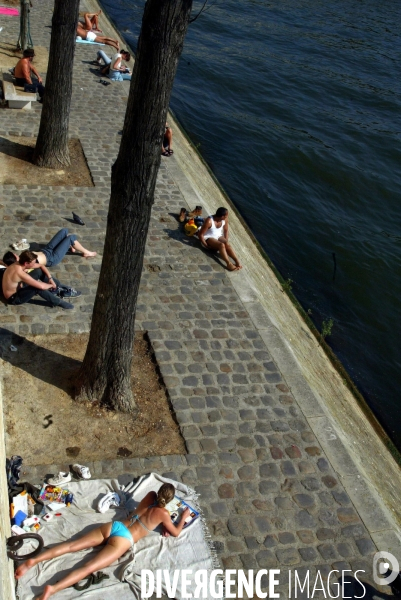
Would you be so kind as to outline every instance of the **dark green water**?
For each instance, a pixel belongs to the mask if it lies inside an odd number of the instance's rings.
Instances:
[[[334,318],[333,332],[328,341],[399,448],[401,449],[401,413],[399,409],[401,381],[400,269],[401,265],[400,167],[401,101],[400,69],[401,33],[401,2],[372,1],[244,0],[220,0],[190,26],[171,101],[172,108],[257,237],[284,277],[293,279],[293,290],[320,329],[323,320]],[[131,46],[135,48],[142,16],[143,0],[101,0]],[[335,252],[337,271],[333,282]]]

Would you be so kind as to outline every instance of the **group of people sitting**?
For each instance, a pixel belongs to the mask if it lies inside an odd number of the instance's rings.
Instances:
[[[67,229],[61,229],[41,251],[37,252],[26,250],[19,255],[8,250],[0,263],[0,274],[3,296],[7,303],[13,305],[19,305],[29,302],[36,295],[40,295],[51,307],[58,306],[64,309],[73,309],[74,305],[64,300],[64,298],[72,298],[80,296],[81,292],[63,284],[51,275],[47,267],[51,267],[60,263],[68,251],[79,252],[86,258],[96,257],[96,252],[92,252],[84,248],[78,241],[76,235],[70,235]]]

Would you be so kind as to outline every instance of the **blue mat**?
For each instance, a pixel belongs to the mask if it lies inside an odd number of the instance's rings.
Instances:
[[[90,44],[101,45],[105,45],[104,43],[100,43],[98,42],[85,40],[76,38],[76,42],[79,43]]]

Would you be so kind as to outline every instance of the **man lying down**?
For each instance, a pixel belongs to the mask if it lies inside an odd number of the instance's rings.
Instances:
[[[89,575],[110,565],[116,561],[140,540],[146,536],[161,524],[166,535],[179,536],[190,513],[190,508],[185,508],[177,525],[173,524],[169,513],[165,506],[174,498],[175,488],[171,483],[164,483],[157,492],[149,491],[141,501],[133,515],[131,512],[127,519],[104,524],[75,540],[64,542],[44,551],[36,557],[28,560],[19,566],[14,574],[17,579],[21,578],[29,569],[42,562],[70,553],[104,544],[104,548],[93,558],[81,567],[74,570],[54,585],[46,585],[44,591],[36,600],[46,600],[58,592],[75,584]]]

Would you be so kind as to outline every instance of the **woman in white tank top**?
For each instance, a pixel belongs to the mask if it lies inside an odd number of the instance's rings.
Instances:
[[[213,216],[209,216],[205,221],[200,231],[198,236],[202,244],[205,248],[218,251],[222,259],[226,262],[227,268],[229,271],[240,270],[242,267],[234,251],[228,241],[228,211],[226,208],[220,207]],[[230,260],[231,257],[235,264]]]

